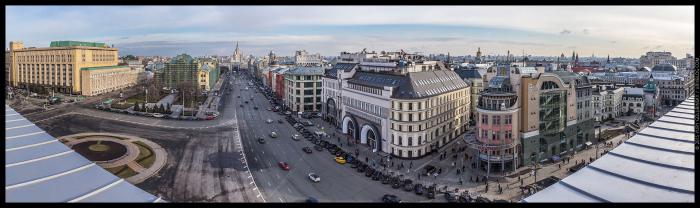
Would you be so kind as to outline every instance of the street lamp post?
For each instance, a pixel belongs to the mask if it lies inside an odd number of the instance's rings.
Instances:
[[[601,126],[599,125],[594,126],[598,129],[597,139],[596,140],[596,159],[598,158],[599,144],[600,139],[601,135]]]

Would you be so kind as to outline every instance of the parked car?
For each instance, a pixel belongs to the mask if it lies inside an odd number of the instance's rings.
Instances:
[[[414,186],[412,182],[412,180],[408,179],[407,178],[404,182],[403,187],[404,187],[404,191],[412,191],[414,190]]]
[[[426,197],[430,199],[434,199],[435,197],[435,188],[436,187],[432,186],[428,188],[427,187],[426,196]]]
[[[372,178],[372,180],[378,181],[382,176],[382,175],[379,171],[375,171],[377,172],[374,172],[371,178]]]
[[[401,201],[397,196],[388,194],[386,194],[382,197],[382,201],[386,203],[401,203]]]
[[[415,184],[414,186],[414,190],[415,194],[420,195],[422,195],[424,191],[424,186],[423,188],[422,184]]]
[[[303,151],[310,154],[311,152],[312,154],[312,151],[310,147],[306,147],[302,148]]]
[[[452,192],[446,192],[444,195],[446,200],[451,203],[452,203],[457,201],[456,194]]]
[[[323,151],[323,147],[317,145],[313,147],[315,148],[314,149],[318,151]]]
[[[278,123],[282,124],[284,122],[280,119],[279,118]]]
[[[153,117],[159,118],[163,118],[165,115],[159,113],[155,113],[154,112]]]
[[[276,138],[278,136],[276,132],[273,131],[269,134],[271,138]]]
[[[287,170],[290,170],[290,168],[289,164],[288,164],[285,162],[279,162],[278,164],[281,169],[289,171]]]
[[[308,176],[311,181],[316,182],[320,182],[321,178],[320,180],[320,176],[318,176],[318,175],[314,173],[310,173]]]
[[[391,187],[395,189],[397,189],[401,187],[402,185],[401,180],[397,179],[392,183],[392,186]]]
[[[340,164],[345,164],[346,162],[346,160],[342,157],[335,157],[335,161]]]

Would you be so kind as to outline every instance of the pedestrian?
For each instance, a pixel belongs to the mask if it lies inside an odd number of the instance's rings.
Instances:
[[[463,182],[460,178],[460,185],[463,185]]]
[[[470,183],[474,182],[473,181],[473,177],[471,175],[470,177]]]
[[[462,167],[462,172],[464,172],[465,168],[464,164]]]
[[[394,162],[392,160],[391,165],[392,169],[394,166]]]
[[[412,168],[412,162],[411,160],[409,167],[410,168]]]
[[[561,169],[561,164],[562,163],[558,164],[558,168]]]
[[[521,179],[520,182],[521,186],[523,186],[524,181]]]
[[[366,164],[368,161],[368,157],[365,157]]]

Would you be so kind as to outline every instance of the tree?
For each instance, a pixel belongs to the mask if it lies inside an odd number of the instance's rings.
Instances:
[[[133,111],[140,111],[139,102],[135,102]]]
[[[158,108],[159,113],[165,113],[165,108],[163,104],[161,103],[159,106],[159,110]]]
[[[146,112],[147,111],[146,104],[144,103],[142,103],[142,107],[140,108],[142,112]]]
[[[172,105],[171,103],[167,103],[166,112],[167,114],[171,114],[172,112]]]

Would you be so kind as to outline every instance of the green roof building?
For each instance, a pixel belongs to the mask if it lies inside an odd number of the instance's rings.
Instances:
[[[53,41],[50,43],[50,47],[73,47],[77,46],[92,47],[98,47],[105,48],[108,46],[104,43],[90,42],[70,41]]]
[[[161,70],[154,71],[156,79],[162,87],[169,89],[177,89],[180,87],[198,87],[203,90],[207,90],[211,89],[219,78],[219,68],[217,63],[213,63],[197,60],[186,54],[181,54],[173,58],[170,63],[165,63],[165,67]],[[205,76],[201,76],[203,72]],[[200,81],[199,77],[203,77]]]

